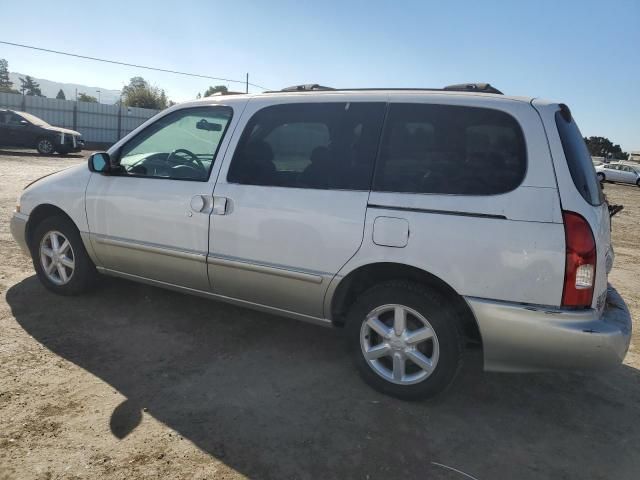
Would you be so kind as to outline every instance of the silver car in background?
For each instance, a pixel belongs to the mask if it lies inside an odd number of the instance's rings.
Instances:
[[[598,179],[602,182],[606,181],[633,184],[640,186],[640,172],[638,168],[627,164],[617,162],[613,163],[603,164],[595,167]]]

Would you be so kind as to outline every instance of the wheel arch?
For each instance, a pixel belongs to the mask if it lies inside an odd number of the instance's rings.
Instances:
[[[33,235],[38,225],[44,220],[53,216],[60,216],[69,220],[80,233],[80,230],[77,225],[71,217],[59,207],[51,204],[40,204],[32,210],[29,216],[29,220],[27,222],[25,233],[25,239],[27,244],[30,249],[32,248]]]
[[[34,145],[37,146],[37,145],[40,141],[44,139],[49,140],[55,145],[57,137],[58,136],[54,133],[50,132],[41,132],[36,135],[35,136],[35,140]]]
[[[438,277],[422,269],[405,264],[393,262],[380,262],[361,266],[353,270],[341,279],[333,292],[330,302],[330,317],[333,324],[339,327],[344,326],[346,315],[349,307],[355,300],[358,295],[378,283],[391,280],[410,280],[425,286],[436,291],[445,297],[453,306],[460,321],[465,337],[471,341],[481,343],[481,337],[479,328],[473,312],[463,297],[459,294],[447,283]]]

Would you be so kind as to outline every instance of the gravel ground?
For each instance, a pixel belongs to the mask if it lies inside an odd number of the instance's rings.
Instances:
[[[84,161],[83,156],[45,158],[26,151],[0,152],[0,452],[0,479],[121,478],[203,479],[208,478],[317,478],[542,479],[640,479],[640,371],[639,341],[636,333],[624,365],[610,372],[594,374],[483,374],[478,354],[469,355],[461,374],[449,392],[429,402],[407,403],[381,396],[361,383],[346,354],[339,332],[121,280],[105,279],[96,292],[80,298],[61,298],[46,291],[36,280],[29,260],[20,253],[9,233],[8,220],[22,186],[44,174]],[[610,279],[627,301],[638,326],[640,307],[640,188],[607,184],[606,191],[611,201],[627,206],[614,220],[613,232],[617,258]]]

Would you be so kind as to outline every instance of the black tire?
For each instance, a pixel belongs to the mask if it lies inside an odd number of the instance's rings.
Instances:
[[[51,155],[55,152],[55,147],[54,143],[50,138],[46,137],[42,137],[37,140],[36,144],[36,148],[39,153],[43,155]]]
[[[599,172],[598,174],[597,172],[597,177],[600,182],[603,183],[605,180],[605,176],[604,174]]]
[[[95,266],[88,255],[76,226],[68,218],[61,216],[53,216],[45,219],[38,224],[34,230],[30,247],[34,268],[40,281],[48,290],[61,295],[79,295],[89,290],[95,285],[98,275]],[[74,267],[67,283],[59,285],[50,280],[44,270],[40,253],[40,246],[45,235],[55,230],[66,237],[71,245]]]
[[[394,280],[379,284],[362,293],[356,300],[350,309],[347,319],[346,330],[348,345],[358,371],[367,384],[385,394],[405,400],[418,400],[432,397],[444,391],[453,381],[462,364],[462,359],[464,348],[460,326],[453,309],[442,295],[415,282]],[[361,330],[368,314],[378,307],[390,304],[406,306],[423,316],[430,324],[437,338],[439,349],[439,357],[434,370],[423,381],[409,385],[401,385],[386,379],[375,371],[365,358],[361,344]]]
[[[636,182],[636,184],[639,188],[640,186],[640,180],[639,178]]]

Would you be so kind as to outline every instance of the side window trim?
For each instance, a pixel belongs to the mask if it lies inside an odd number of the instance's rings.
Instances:
[[[178,109],[167,113],[152,123],[147,126],[133,137],[129,139],[123,144],[119,146],[112,156],[118,165],[120,164],[122,151],[129,144],[147,132],[161,119],[179,112],[181,113],[200,110],[207,110],[223,108],[227,110],[231,113],[220,138],[212,157],[212,161],[209,167],[207,177],[203,179],[183,178],[171,178],[167,177],[143,175],[132,173],[128,173],[123,175],[117,174],[118,178],[141,178],[159,180],[186,181],[205,183],[211,181],[211,174],[215,164],[219,162],[219,157],[220,149],[226,138],[231,124],[235,115],[234,108],[229,105],[205,105],[203,106],[187,107]]]

